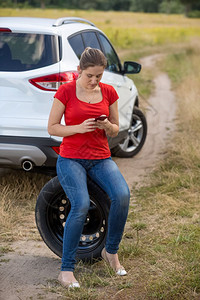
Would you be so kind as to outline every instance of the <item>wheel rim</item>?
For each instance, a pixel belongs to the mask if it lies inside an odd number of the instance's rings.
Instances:
[[[80,239],[78,252],[88,252],[92,251],[97,248],[102,241],[105,237],[107,225],[107,219],[105,214],[101,206],[96,202],[94,198],[90,198],[90,206],[84,225],[83,231]],[[51,205],[48,206],[47,217],[48,215],[47,222],[48,226],[52,236],[60,243],[63,244],[63,235],[65,223],[71,207],[68,198],[62,193],[52,201]]]
[[[143,136],[144,129],[143,128],[143,124],[141,119],[138,115],[134,114],[133,115],[132,124],[128,131],[128,135],[127,136],[123,143],[119,144],[120,147],[123,151],[128,152],[132,152],[136,150],[136,149],[140,144],[142,140]]]

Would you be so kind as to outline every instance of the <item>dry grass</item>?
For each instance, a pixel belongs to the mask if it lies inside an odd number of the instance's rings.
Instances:
[[[37,196],[43,185],[48,181],[48,177],[37,174],[27,174],[21,171],[15,171],[0,177],[0,241],[12,241],[24,236],[26,232],[24,224],[32,219]]]

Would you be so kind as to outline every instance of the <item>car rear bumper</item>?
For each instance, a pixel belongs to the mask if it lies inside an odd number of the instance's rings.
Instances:
[[[55,167],[58,154],[57,156],[56,152],[51,147],[59,147],[60,143],[52,138],[25,137],[11,136],[0,136],[0,164],[2,167],[17,168],[24,168],[24,170],[29,171],[34,167]]]

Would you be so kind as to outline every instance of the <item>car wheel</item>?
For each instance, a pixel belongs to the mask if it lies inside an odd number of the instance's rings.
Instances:
[[[70,203],[61,186],[57,177],[57,176],[45,184],[38,197],[35,210],[36,223],[41,236],[48,247],[57,255],[61,257],[62,256],[63,234],[65,222],[70,210]],[[110,201],[108,197],[103,190],[88,178],[88,189],[90,197],[90,207],[86,218],[77,253],[77,258],[87,262],[98,258],[101,256],[101,252],[104,246],[107,230],[108,215],[109,211]]]
[[[123,142],[118,144],[117,146],[112,149],[112,154],[119,157],[132,157],[138,153],[140,151],[144,144],[146,138],[147,132],[147,124],[146,119],[142,111],[135,107],[133,111],[132,122],[131,126],[128,131],[128,134],[126,138]]]

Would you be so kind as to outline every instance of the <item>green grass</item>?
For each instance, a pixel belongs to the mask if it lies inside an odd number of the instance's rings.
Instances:
[[[5,246],[1,246],[0,249],[0,256],[6,253],[11,252],[14,250],[9,246],[7,245]]]

